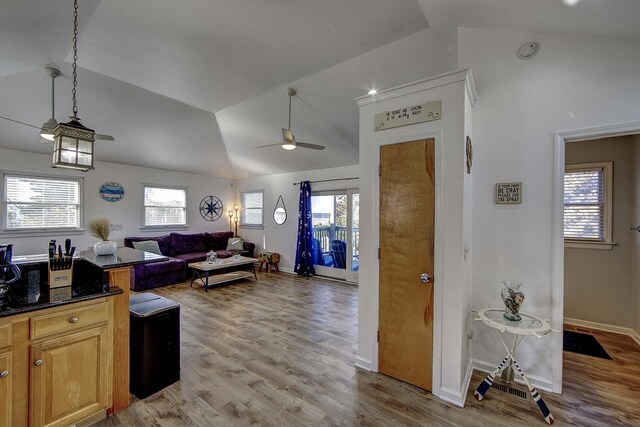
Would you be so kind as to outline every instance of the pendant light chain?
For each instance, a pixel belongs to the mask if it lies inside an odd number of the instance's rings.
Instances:
[[[77,64],[78,56],[77,54],[78,50],[77,46],[78,26],[78,1],[74,0],[74,11],[73,15],[74,19],[74,26],[73,49],[74,54],[73,57],[73,85],[72,92],[73,108],[73,112],[74,118],[77,118],[77,114],[78,112],[76,95],[77,79]]]

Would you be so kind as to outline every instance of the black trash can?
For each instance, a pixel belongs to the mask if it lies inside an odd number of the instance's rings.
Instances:
[[[180,304],[174,301],[151,293],[133,295],[130,300],[130,392],[141,400],[159,391],[180,379]]]

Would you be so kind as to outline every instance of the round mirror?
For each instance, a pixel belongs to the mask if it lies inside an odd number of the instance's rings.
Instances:
[[[281,225],[285,223],[287,217],[287,213],[284,207],[276,207],[273,214],[274,220],[276,224]]]

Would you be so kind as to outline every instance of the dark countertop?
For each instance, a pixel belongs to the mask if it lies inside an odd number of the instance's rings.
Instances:
[[[18,307],[10,307],[0,311],[0,318],[11,316],[23,313],[31,312],[70,304],[79,302],[122,294],[123,290],[118,287],[105,288],[95,287],[88,287],[74,288],[70,299],[59,301],[50,301],[48,287],[42,290],[36,303]]]
[[[104,270],[113,268],[133,266],[134,265],[161,261],[169,259],[168,257],[127,247],[119,247],[114,255],[108,255],[96,256],[93,250],[79,251],[74,257],[74,262],[78,260],[84,260]],[[35,264],[48,261],[48,254],[40,254],[36,255],[14,256],[12,262],[18,265],[24,265]]]

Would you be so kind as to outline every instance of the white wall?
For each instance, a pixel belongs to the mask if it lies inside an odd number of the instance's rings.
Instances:
[[[435,137],[436,145],[435,210],[434,315],[433,394],[458,405],[464,405],[471,350],[467,335],[470,313],[470,261],[464,260],[464,246],[471,243],[464,238],[471,238],[471,215],[464,211],[471,208],[472,201],[464,198],[471,195],[471,176],[466,174],[465,157],[465,132],[471,132],[472,119],[465,120],[465,113],[470,115],[471,105],[466,96],[475,98],[468,71],[461,71],[393,89],[374,98],[363,97],[358,99],[360,107],[360,256],[358,366],[378,371],[376,331],[378,327],[378,294],[379,288],[377,254],[379,230],[378,205],[379,185],[378,181],[379,149],[381,145]],[[442,100],[442,116],[440,120],[395,128],[379,132],[374,132],[374,115],[381,112],[434,100]]]
[[[552,300],[552,288],[562,283],[553,283],[552,272],[554,132],[636,121],[640,121],[640,57],[637,40],[476,29],[460,29],[458,34],[459,48],[459,67],[472,67],[480,100],[474,113],[474,132],[476,144],[474,167],[473,286],[473,304],[475,308],[503,305],[499,295],[502,279],[522,280],[526,298],[522,309],[551,319],[553,309],[562,311],[562,302]],[[561,338],[556,335],[541,340],[531,339],[523,343],[519,355],[522,368],[534,375],[536,383],[559,391],[561,374],[557,368],[552,383],[553,359],[561,355]],[[503,351],[494,334],[475,321],[473,353],[475,359],[496,364],[502,357]],[[507,206],[494,204],[494,183],[523,181],[523,204]],[[518,59],[515,52],[521,44],[532,40],[540,42],[541,50],[537,56],[527,61]],[[561,317],[554,317],[554,327],[562,328]]]
[[[631,256],[633,236],[629,230],[631,223],[633,190],[632,185],[632,149],[631,136],[618,137],[568,143],[565,149],[565,164],[576,164],[609,161],[613,161],[613,175],[612,240],[616,243],[611,250],[603,250],[565,247],[564,317],[626,328],[631,326],[632,316]]]
[[[299,201],[299,185],[293,185],[294,182],[346,178],[359,177],[359,166],[357,165],[333,168],[271,175],[246,179],[237,181],[237,191],[264,189],[264,229],[259,230],[239,227],[238,234],[247,240],[256,243],[256,253],[264,249],[266,243],[266,250],[276,252],[280,254],[279,268],[284,271],[292,272],[294,267],[297,237],[298,209]],[[311,183],[312,191],[335,190],[358,188],[358,180]],[[287,211],[287,221],[282,225],[277,225],[273,219],[273,213],[277,200],[281,194]],[[281,155],[288,155],[284,151]]]
[[[188,230],[178,230],[183,233],[210,231],[224,231],[229,229],[228,216],[224,215],[215,222],[206,221],[199,215],[199,203],[206,195],[214,195],[221,199],[225,207],[225,212],[235,202],[236,193],[231,180],[195,174],[177,172],[96,161],[95,170],[87,173],[51,168],[51,156],[14,150],[0,149],[0,170],[40,174],[75,176],[84,177],[84,225],[91,218],[97,216],[106,216],[114,224],[122,224],[122,231],[112,231],[111,239],[122,245],[124,237],[131,236],[165,234],[169,231],[155,232],[142,232],[140,228],[142,224],[142,182],[188,186],[187,219],[190,226]],[[77,235],[54,235],[23,237],[14,234],[0,232],[0,241],[14,244],[14,254],[18,255],[40,253],[46,253],[48,240],[53,239],[60,241],[67,237],[71,237],[78,250],[84,249],[98,240],[87,232]],[[101,199],[98,192],[101,184],[110,181],[120,182],[125,190],[124,198],[118,202],[108,202]]]
[[[637,340],[640,341],[640,232],[629,232],[632,233],[632,252],[631,256],[632,274],[632,303],[633,319],[632,328],[636,335]],[[631,226],[635,227],[640,225],[640,135],[635,135],[632,139],[632,162],[633,196]]]

